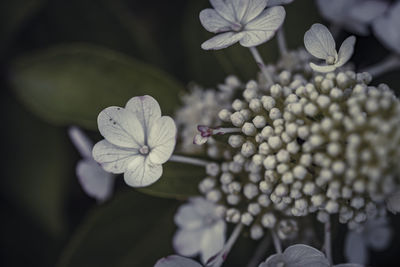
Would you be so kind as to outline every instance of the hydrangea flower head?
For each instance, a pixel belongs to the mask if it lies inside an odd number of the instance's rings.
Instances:
[[[226,224],[222,216],[218,212],[217,206],[213,203],[201,197],[194,198],[191,198],[188,203],[180,207],[175,217],[175,221],[179,228],[174,237],[173,242],[175,250],[180,254],[186,256],[193,256],[197,254],[201,255],[202,262],[205,262],[220,251],[224,247],[225,238]]]
[[[346,39],[341,46],[338,53],[336,50],[336,45],[332,35],[328,29],[324,25],[320,24],[314,24],[305,34],[304,39],[304,43],[306,48],[309,53],[318,58],[325,60],[327,65],[323,66],[317,65],[313,63],[310,63],[311,68],[315,71],[320,72],[329,72],[333,71],[337,68],[343,66],[351,57],[354,51],[355,37],[351,36]]]
[[[116,107],[108,107],[101,112],[98,117],[98,123],[99,131],[105,139],[97,143],[93,149],[93,156],[96,161],[100,163],[105,170],[112,173],[124,173],[124,179],[127,184],[134,187],[142,187],[150,185],[159,179],[162,174],[162,164],[166,162],[170,157],[174,149],[176,141],[176,127],[172,118],[168,116],[161,116],[161,111],[158,102],[149,95],[131,98],[124,108]]]
[[[285,16],[285,12],[284,8],[280,6],[275,6],[266,9],[268,0],[210,0],[213,9],[206,9],[200,12],[200,20],[205,29],[218,35],[203,43],[201,47],[206,50],[215,50],[225,48],[237,42],[246,47],[253,47],[261,44],[267,41],[273,37],[276,31],[283,23]]]
[[[114,175],[103,170],[99,164],[94,160],[92,155],[93,143],[89,139],[79,128],[75,127],[71,127],[69,130],[69,135],[71,140],[83,158],[83,159],[79,161],[76,167],[76,173],[80,184],[85,193],[91,197],[95,198],[98,202],[102,202],[106,200],[111,196],[115,178]]]

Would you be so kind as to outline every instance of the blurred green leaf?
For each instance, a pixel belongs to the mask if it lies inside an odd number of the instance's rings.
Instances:
[[[10,75],[12,84],[17,94],[24,104],[35,113],[47,121],[60,125],[76,124],[86,128],[95,129],[97,115],[103,109],[109,106],[123,106],[133,96],[148,94],[153,96],[159,101],[164,114],[171,114],[179,102],[178,92],[183,89],[182,85],[157,68],[144,64],[117,52],[97,46],[84,44],[70,44],[56,47],[17,59],[11,68]]]
[[[68,194],[68,180],[74,177],[73,165],[68,159],[69,151],[69,143],[63,129],[56,128],[44,123],[20,108],[15,101],[8,96],[2,95],[1,118],[6,127],[2,130],[3,149],[7,152],[7,156],[3,158],[3,176],[0,180],[2,194],[11,202],[40,225],[42,229],[54,236],[62,234],[65,229],[65,200]]]
[[[59,262],[59,267],[81,267],[94,266],[98,267],[147,266],[153,266],[158,259],[171,253],[171,242],[174,228],[173,223],[173,215],[176,208],[176,202],[171,200],[164,200],[150,197],[131,190],[116,196],[111,202],[98,207],[88,216],[77,230],[63,253]]]
[[[205,168],[189,165],[182,164],[182,163],[169,162],[163,165],[163,173],[162,178],[152,185],[148,187],[137,189],[140,191],[147,194],[160,197],[168,198],[185,199],[190,196],[199,195],[198,186],[199,182],[206,176],[205,172]]]

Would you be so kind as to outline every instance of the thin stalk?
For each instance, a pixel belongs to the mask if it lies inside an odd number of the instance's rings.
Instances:
[[[239,223],[235,228],[228,240],[221,251],[216,256],[212,258],[207,262],[206,267],[219,267],[223,264],[232,248],[240,234],[243,228],[243,224]]]
[[[214,129],[214,134],[220,134],[235,133],[243,131],[239,128],[219,128],[215,130]]]
[[[274,246],[277,253],[282,253],[282,246],[279,238],[275,232],[276,231],[271,230],[271,234],[273,239]]]
[[[255,252],[250,261],[247,265],[247,267],[256,267],[259,265],[263,258],[270,245],[271,241],[271,236],[269,235],[265,235],[265,236],[257,247]]]
[[[400,68],[400,60],[399,56],[395,55],[391,55],[382,61],[374,65],[368,67],[360,71],[363,72],[368,72],[374,78],[391,71],[395,69]]]
[[[285,32],[284,31],[283,26],[278,30],[277,34],[277,38],[278,46],[281,56],[285,56],[288,52],[287,44],[285,36]]]
[[[252,54],[252,55],[256,62],[266,79],[268,84],[272,84],[273,82],[272,78],[270,74],[267,70],[264,62],[261,56],[256,48],[257,47],[251,47],[249,48]]]
[[[325,234],[324,243],[325,253],[327,258],[331,265],[333,264],[332,257],[331,237],[331,226],[330,217],[327,222],[326,222],[324,226],[325,230]]]
[[[204,160],[190,157],[178,155],[172,155],[169,160],[169,161],[176,162],[184,163],[193,165],[198,166],[204,167],[211,162]]]

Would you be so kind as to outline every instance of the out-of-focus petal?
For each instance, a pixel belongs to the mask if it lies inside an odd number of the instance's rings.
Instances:
[[[317,65],[311,62],[310,65],[310,66],[314,71],[324,73],[331,72],[335,70],[336,68],[336,66],[334,65],[326,65],[320,66],[322,65]]]
[[[100,202],[107,200],[111,195],[114,185],[114,179],[115,179],[113,175],[103,170],[100,165],[96,163],[93,159],[86,159],[78,162],[76,170],[79,181],[82,187],[86,194]]]
[[[223,33],[219,34],[203,43],[201,46],[202,49],[207,50],[217,50],[225,48],[230,46],[237,42],[242,38],[243,38],[244,34],[243,32],[233,33],[235,32],[225,32],[227,33]]]
[[[222,17],[213,9],[206,9],[201,11],[199,17],[202,25],[206,30],[214,33],[218,33],[228,31],[231,29],[231,23]]]
[[[329,30],[324,25],[316,23],[318,24],[313,24],[311,28],[305,33],[304,38],[304,43],[306,48],[309,53],[318,58],[322,59],[326,59],[331,56],[337,59],[337,53],[335,47],[335,42]]]
[[[182,228],[188,229],[192,229],[201,228],[203,224],[203,217],[198,213],[196,209],[194,209],[192,204],[188,203],[181,206],[179,208],[176,214],[175,215],[174,220],[177,225]]]
[[[379,0],[367,0],[363,1],[359,1],[359,3],[348,10],[349,14],[349,15],[352,19],[356,20],[365,24],[367,24],[371,22],[378,17],[382,15],[386,11],[389,6],[389,3],[385,1]]]
[[[362,265],[354,263],[347,263],[343,264],[339,264],[332,266],[335,267],[364,267],[364,265]]]
[[[133,159],[129,164],[124,174],[124,179],[127,184],[133,187],[144,187],[149,185],[157,181],[161,177],[162,173],[162,166],[157,164],[152,164],[149,160],[147,156],[147,158],[143,156],[139,155]]]
[[[369,247],[377,251],[382,251],[386,249],[390,244],[392,233],[390,226],[388,224],[384,224],[379,226],[368,229],[368,232],[366,236],[366,241]]]
[[[181,229],[177,230],[173,238],[173,246],[176,252],[181,255],[186,256],[194,256],[200,252],[201,248],[201,242],[204,232],[202,228],[200,228],[195,230],[191,229],[192,230]]]
[[[323,16],[325,18],[337,24],[341,23],[345,20],[346,16],[349,6],[353,5],[356,0],[333,0],[335,1],[329,0],[317,0],[317,5],[319,10]]]
[[[356,42],[356,38],[354,36],[350,36],[343,42],[339,50],[338,56],[338,60],[336,64],[335,65],[336,67],[340,67],[347,63],[348,61],[351,57],[353,55],[355,42]]]
[[[395,214],[399,212],[400,212],[400,190],[398,190],[389,197],[386,201],[386,205],[388,210],[393,213]]]
[[[191,259],[186,258],[176,255],[172,255],[158,260],[154,267],[202,267],[202,265],[195,261]]]
[[[379,40],[388,48],[399,54],[400,54],[400,30],[399,32],[400,24],[400,2],[397,2],[390,11],[389,16],[382,16],[374,21],[373,26],[374,33]]]
[[[82,157],[87,158],[92,158],[92,154],[93,142],[84,134],[82,130],[77,127],[73,126],[68,129],[69,136],[74,145],[81,155]]]
[[[148,135],[149,129],[154,121],[161,117],[161,110],[159,105],[157,101],[152,97],[148,95],[133,97],[128,101],[125,108],[135,114],[137,118],[142,125],[146,137]]]
[[[167,161],[170,157],[173,152],[175,146],[176,140],[176,135],[177,129],[174,121],[171,117],[167,116],[162,117],[157,119],[151,127],[149,132],[148,139],[148,144],[151,149],[149,156],[150,161],[155,164],[161,164]]]
[[[362,264],[366,264],[368,260],[368,255],[365,240],[362,233],[358,233],[354,231],[349,231],[346,236],[345,240],[344,249],[344,254],[346,258],[348,261],[357,263]]]
[[[103,169],[109,172],[116,173],[123,173],[127,168],[131,161],[138,157],[138,153],[137,149],[132,149],[128,148],[118,147],[110,143],[106,140],[102,140],[95,145],[93,149],[93,157],[96,161],[102,165]]]
[[[211,228],[207,228],[204,232],[201,242],[201,259],[203,263],[206,263],[211,257],[216,255],[217,253],[221,251],[224,245],[225,241],[226,224],[225,221],[221,220],[220,221],[214,224]]]
[[[230,1],[222,0],[210,0],[210,2],[211,4],[218,13],[219,14],[224,18],[230,22],[235,22],[236,18],[235,16],[235,12],[232,5],[228,2]]]
[[[100,132],[104,138],[111,143],[117,146],[129,148],[140,148],[144,143],[145,137],[143,128],[140,122],[137,118],[134,113],[119,107],[109,107],[100,112],[97,119],[98,123],[98,127]]]

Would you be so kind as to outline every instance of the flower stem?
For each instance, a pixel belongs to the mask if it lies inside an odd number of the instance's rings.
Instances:
[[[266,79],[268,84],[272,84],[273,82],[272,78],[270,74],[266,68],[265,64],[258,51],[256,48],[257,47],[251,47],[249,48],[252,54],[252,55],[256,62]]]
[[[330,217],[327,222],[326,222],[324,226],[325,230],[324,245],[325,253],[327,258],[331,265],[333,264],[332,257],[331,237],[331,226]]]
[[[400,68],[400,58],[396,55],[391,55],[382,61],[374,65],[368,67],[360,71],[363,72],[368,72],[374,78],[379,76],[385,73],[393,70],[397,68]]]
[[[247,265],[247,267],[256,267],[259,265],[263,258],[267,250],[270,245],[271,241],[271,236],[269,235],[265,235],[265,236],[257,247],[255,252],[250,261]]]
[[[205,166],[211,162],[204,160],[190,157],[178,155],[172,155],[169,160],[169,161],[190,164],[197,166],[205,167]]]
[[[214,129],[214,134],[220,134],[235,133],[243,131],[239,128],[219,128],[215,130]]]
[[[221,251],[214,257],[209,260],[206,265],[206,267],[219,267],[223,264],[227,257],[231,249],[235,243],[241,232],[243,228],[243,224],[239,223],[235,228],[228,240]]]
[[[274,246],[277,253],[282,253],[282,246],[279,238],[275,232],[276,231],[271,230],[271,234],[273,239]]]
[[[277,38],[278,46],[281,56],[283,56],[287,54],[288,52],[287,44],[285,36],[285,32],[284,31],[283,26],[278,30],[277,34]]]

